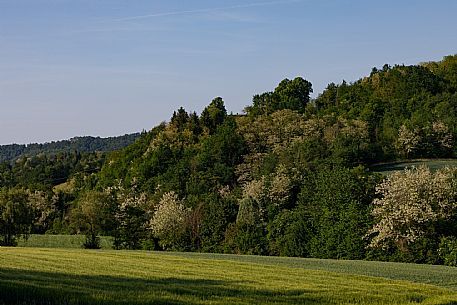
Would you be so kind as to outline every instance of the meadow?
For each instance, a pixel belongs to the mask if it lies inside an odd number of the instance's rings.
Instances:
[[[422,165],[426,165],[428,167],[433,171],[435,171],[444,167],[457,167],[457,159],[417,159],[415,160],[407,160],[392,162],[376,164],[371,166],[370,168],[372,171],[381,173],[387,175],[397,171],[402,171],[407,168],[418,167]]]
[[[0,304],[284,304],[457,304],[457,268],[438,266],[427,266],[373,262],[321,260],[270,257],[157,252],[67,249],[22,248],[0,248]]]
[[[18,246],[21,247],[48,248],[81,248],[85,240],[85,235],[64,235],[42,234],[30,234],[27,239],[20,238],[18,241]],[[100,245],[101,249],[113,249],[113,242],[114,238],[107,236],[100,236]]]

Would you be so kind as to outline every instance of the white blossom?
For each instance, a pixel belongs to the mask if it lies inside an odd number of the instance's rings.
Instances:
[[[433,173],[425,165],[418,168],[407,169],[402,172],[395,172],[377,187],[376,191],[380,198],[374,200],[372,214],[377,222],[366,236],[372,236],[370,247],[387,247],[390,241],[402,247],[427,234],[428,226],[438,220],[448,218],[457,207],[457,168],[444,168]]]
[[[173,235],[177,231],[184,226],[184,223],[189,212],[184,206],[176,194],[172,191],[164,194],[161,199],[156,210],[155,211],[152,219],[151,220],[150,227],[154,235],[159,238],[165,238],[169,235]]]

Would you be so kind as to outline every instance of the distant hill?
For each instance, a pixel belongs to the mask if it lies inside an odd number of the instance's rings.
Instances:
[[[0,145],[0,162],[12,161],[22,157],[26,157],[35,156],[39,154],[51,154],[49,155],[65,152],[108,152],[121,149],[133,143],[140,135],[140,133],[134,133],[121,136],[104,138],[88,136],[79,137],[75,137],[68,140],[54,141],[48,143],[18,144]]]

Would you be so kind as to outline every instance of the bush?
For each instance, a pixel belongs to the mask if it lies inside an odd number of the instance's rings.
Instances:
[[[439,247],[438,252],[440,257],[443,261],[444,265],[451,266],[457,266],[457,238],[453,236],[451,237],[446,237],[442,238]]]
[[[88,249],[100,249],[101,247],[100,243],[100,239],[98,236],[94,236],[89,234],[86,236],[85,242],[83,244],[83,248]]]

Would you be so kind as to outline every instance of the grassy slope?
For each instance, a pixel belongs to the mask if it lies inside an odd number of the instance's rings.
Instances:
[[[181,255],[188,258],[197,257],[204,257],[208,259],[221,260],[229,260],[247,263],[259,264],[277,266],[292,268],[299,268],[311,270],[318,270],[357,275],[379,277],[396,280],[403,280],[439,286],[457,291],[457,267],[412,264],[371,261],[366,261],[319,259],[284,257],[251,256],[245,255],[227,255],[215,254],[193,253],[178,253],[162,252],[156,254],[165,255]]]
[[[457,167],[457,159],[420,159],[418,160],[409,160],[393,162],[378,164],[371,166],[371,170],[375,172],[379,172],[385,174],[389,174],[398,171],[404,170],[405,168],[418,167],[422,165],[428,166],[431,170],[435,171],[436,170],[447,166],[450,167]]]
[[[424,304],[457,304],[457,292],[436,286],[357,275],[345,274],[314,269],[306,264],[316,265],[317,260],[292,259],[169,253],[163,253],[132,251],[96,251],[28,248],[0,248],[0,304],[200,304],[414,304],[420,302]],[[457,268],[449,268],[447,272],[452,272],[457,279]],[[416,269],[416,265],[408,265],[411,270]],[[379,269],[378,275],[383,275],[384,269]],[[427,268],[421,273],[428,274]],[[320,261],[324,266],[328,262]],[[337,263],[331,260],[329,265]]]

